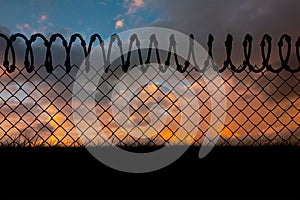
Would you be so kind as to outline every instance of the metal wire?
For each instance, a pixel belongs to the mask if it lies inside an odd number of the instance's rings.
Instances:
[[[158,49],[158,42],[154,35],[149,38],[150,46],[147,52],[140,51],[138,36],[134,34],[130,39],[130,47],[135,43],[138,49],[138,63],[132,62],[131,51],[123,53],[122,42],[116,34],[111,37],[110,46],[116,40],[121,53],[121,62],[119,66],[110,65],[105,71],[106,75],[101,84],[97,86],[99,90],[97,102],[98,118],[103,127],[103,131],[109,135],[109,139],[118,145],[161,145],[175,140],[183,143],[187,140],[194,144],[201,144],[205,133],[210,126],[208,120],[214,109],[208,106],[209,101],[221,101],[217,99],[210,99],[208,92],[202,84],[201,77],[208,68],[212,67],[220,73],[224,81],[228,103],[226,119],[218,145],[252,145],[285,144],[298,145],[300,141],[300,101],[299,97],[300,91],[300,55],[299,51],[300,43],[300,36],[295,44],[295,53],[299,66],[294,68],[289,65],[292,50],[291,37],[286,34],[282,35],[278,43],[278,56],[280,63],[280,67],[275,67],[270,64],[272,45],[272,37],[266,33],[263,37],[260,44],[262,64],[260,67],[251,63],[252,43],[253,37],[248,34],[244,37],[243,46],[244,61],[240,66],[234,65],[232,60],[233,36],[228,34],[225,41],[226,58],[222,67],[205,65],[203,69],[190,64],[194,52],[193,48],[194,36],[190,34],[190,49],[187,60],[182,64],[175,53],[173,57],[176,69],[186,77],[198,86],[197,94],[200,110],[201,120],[198,126],[199,138],[190,138],[188,132],[184,135],[177,134],[179,127],[177,117],[181,113],[171,93],[176,91],[168,91],[160,85],[154,85],[154,90],[142,84],[140,91],[131,91],[137,95],[131,101],[132,116],[127,116],[128,120],[140,124],[147,123],[147,110],[149,111],[153,103],[164,105],[169,114],[173,116],[163,128],[159,130],[154,127],[149,127],[157,133],[152,137],[140,138],[131,137],[129,133],[113,134],[123,126],[116,123],[111,115],[108,101],[112,100],[100,92],[103,85],[113,87],[111,80],[117,80],[121,70],[125,74],[136,65],[141,66],[141,71],[146,71],[152,56],[160,66],[161,77],[171,64],[171,52],[167,52],[167,56],[163,58]],[[85,58],[89,55],[96,40],[98,40],[105,60],[109,63],[111,48],[105,53],[103,40],[99,34],[91,35],[88,45],[80,34],[73,34],[68,42],[62,34],[53,34],[48,39],[42,34],[35,34],[28,38],[22,34],[18,33],[9,37],[0,33],[0,37],[6,42],[3,65],[0,69],[0,144],[5,146],[9,145],[38,146],[79,146],[83,145],[81,138],[76,135],[76,127],[72,118],[72,85],[77,71],[79,67],[71,62],[71,50],[78,38]],[[52,52],[51,48],[56,39],[60,39],[65,52],[65,61],[64,65],[53,66]],[[33,46],[38,37],[42,39],[46,52],[43,66],[36,67]],[[25,42],[24,68],[16,67],[17,61],[14,44],[19,37]],[[210,58],[214,58],[213,47],[214,37],[210,34],[208,38],[207,48]],[[96,134],[94,140],[89,142],[102,145],[106,142],[100,134]],[[95,127],[95,122],[91,124],[87,121],[83,121],[89,129]],[[171,35],[170,39],[170,47],[174,47],[176,43]],[[156,123],[160,123],[159,119]]]

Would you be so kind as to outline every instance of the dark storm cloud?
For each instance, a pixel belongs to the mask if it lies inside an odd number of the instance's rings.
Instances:
[[[299,35],[300,29],[299,13],[300,5],[300,1],[296,0],[266,0],[262,1],[258,0],[245,1],[231,0],[224,1],[220,0],[198,0],[176,1],[176,3],[171,0],[161,1],[155,0],[150,2],[154,5],[158,3],[164,11],[169,16],[169,20],[158,21],[152,25],[159,26],[178,30],[187,34],[194,33],[197,40],[206,47],[206,43],[208,34],[211,33],[215,36],[215,57],[217,61],[221,62],[225,55],[224,41],[225,41],[226,34],[231,33],[234,37],[234,41],[235,47],[239,50],[233,50],[233,53],[241,55],[242,41],[246,33],[250,33],[254,38],[254,44],[256,44],[256,49],[260,50],[258,45],[264,33],[272,34],[273,40],[273,46],[275,46],[281,34],[286,33],[291,35],[295,41]],[[254,55],[259,55],[254,50]]]
[[[52,56],[52,60],[54,69],[56,65],[64,65],[65,60],[66,56],[65,50],[62,45],[62,43],[58,38],[57,41],[53,43],[51,48]],[[44,63],[46,56],[46,48],[42,40],[38,38],[32,45],[34,57],[35,67],[37,68]],[[26,46],[24,40],[18,38],[13,44],[14,49],[16,54],[16,64],[19,70],[24,67],[24,59]],[[71,55],[71,64],[80,65],[84,59],[84,54],[81,46],[77,40],[72,46]],[[1,39],[0,42],[0,52],[1,64],[2,64],[4,52],[6,45],[5,40]],[[10,37],[12,33],[7,27],[0,25],[0,33],[2,33],[8,37]],[[62,29],[60,33],[64,35],[66,40],[69,41],[70,31],[72,30],[66,29]],[[49,40],[50,36],[55,33],[48,33],[44,36]],[[55,69],[52,73],[56,73]],[[58,74],[62,72],[59,70]],[[11,65],[11,58],[10,63]],[[10,51],[9,54],[10,57]]]
[[[213,33],[219,35],[227,33],[236,33],[239,35],[248,32],[255,34],[261,34],[267,32],[274,34],[280,34],[284,32],[294,32],[299,30],[300,21],[298,20],[299,14],[300,2],[296,0],[264,0],[263,2],[259,0],[244,1],[232,0],[223,1],[219,0],[197,0],[177,1],[167,0],[165,1],[159,1],[159,5],[163,7],[165,12],[170,16],[170,21],[161,21],[156,23],[157,25],[161,25],[186,32],[195,32],[201,35],[209,33]],[[151,4],[158,4],[157,0],[153,0]]]
[[[282,34],[286,33],[292,36],[292,49],[290,63],[290,68],[297,68],[299,64],[296,59],[295,49],[294,44],[300,34],[300,24],[299,17],[300,1],[296,0],[266,0],[262,1],[258,0],[244,1],[230,0],[226,1],[216,0],[203,0],[195,1],[191,0],[174,2],[169,0],[159,2],[159,3],[171,20],[159,21],[152,25],[178,30],[187,34],[194,33],[196,38],[206,49],[207,34],[212,33],[215,37],[214,47],[213,51],[215,60],[218,65],[222,65],[225,58],[225,49],[224,44],[225,38],[228,33],[232,34],[234,38],[232,57],[235,65],[238,66],[243,62],[242,45],[243,37],[249,32],[253,37],[253,47],[251,59],[252,63],[261,66],[261,57],[259,44],[264,34],[267,33],[273,37],[272,44],[273,47],[270,62],[275,69],[281,66],[279,58],[277,42]],[[268,93],[277,88],[281,91],[289,91],[291,87],[296,86],[294,90],[299,91],[299,86],[295,84],[296,78],[290,78],[290,73],[281,72],[281,78],[277,77],[265,88]],[[261,86],[254,83],[253,90],[262,90]],[[243,81],[246,84],[250,84],[253,82],[250,78]],[[275,93],[273,98],[281,98],[281,94]],[[157,4],[158,0],[154,0],[152,4]],[[260,85],[265,85],[259,81]],[[256,76],[251,73],[250,76]],[[285,82],[283,85],[282,78]]]
[[[295,49],[295,43],[300,35],[300,22],[299,17],[300,1],[296,0],[247,0],[243,1],[233,0],[200,0],[174,1],[170,0],[162,1],[155,0],[150,2],[154,6],[159,5],[168,17],[168,20],[160,20],[151,25],[177,30],[187,34],[193,33],[196,39],[202,46],[207,47],[207,38],[209,33],[213,34],[215,38],[213,49],[214,60],[221,67],[226,57],[224,43],[228,32],[234,36],[232,56],[234,65],[239,66],[244,60],[242,43],[245,35],[248,33],[253,36],[253,46],[251,59],[251,63],[260,67],[262,63],[260,46],[259,45],[264,34],[266,33],[272,35],[272,52],[270,62],[273,68],[279,68],[281,65],[279,58],[277,42],[279,41],[281,35],[285,33],[292,37],[292,50],[289,63],[291,68],[297,68],[299,65],[296,58]],[[296,104],[289,101],[299,98],[300,87],[299,80],[300,80],[299,73],[293,74],[283,71],[278,74],[270,72],[265,73],[264,75],[244,72],[240,74],[235,73],[234,77],[228,80],[231,84],[230,89],[234,90],[240,94],[247,92],[243,96],[245,105],[257,107],[252,99],[260,101],[263,101],[264,106],[270,108],[277,105],[276,110],[281,110],[279,106],[275,102],[279,102],[281,107],[287,109],[292,103],[296,109]],[[237,87],[240,80],[247,86]],[[222,74],[225,77],[232,73],[228,71]],[[286,113],[296,112],[294,110],[285,110]],[[290,127],[292,131],[283,134],[289,135],[295,129]],[[228,95],[228,99],[233,99],[235,95]],[[275,116],[281,116],[274,110]],[[242,79],[246,73],[248,78]],[[254,98],[253,94],[260,94]],[[263,109],[257,112],[264,113]],[[252,85],[250,90],[246,87]],[[265,122],[271,119],[265,118]],[[253,81],[252,78],[259,81]]]
[[[6,88],[19,85],[21,86],[29,80],[30,80],[30,85],[34,91],[33,85],[37,85],[38,90],[43,94],[47,94],[45,93],[48,92],[47,96],[50,100],[54,100],[58,95],[53,91],[56,91],[64,99],[70,100],[71,96],[72,86],[73,79],[76,75],[78,67],[77,66],[80,66],[84,59],[84,54],[82,48],[77,40],[73,45],[71,51],[71,65],[77,65],[72,68],[70,73],[66,76],[66,70],[64,64],[66,57],[66,53],[59,38],[53,43],[51,48],[53,67],[53,72],[50,74],[47,72],[45,66],[42,66],[44,63],[46,55],[46,48],[43,43],[42,39],[38,39],[32,44],[34,59],[34,64],[36,72],[29,73],[25,70],[24,65],[25,51],[26,47],[25,42],[21,39],[17,39],[13,44],[16,55],[16,64],[17,70],[12,73],[7,75],[2,73],[7,70],[3,67],[4,53],[6,45],[6,41],[2,39],[0,42],[0,65],[3,70],[0,77],[2,85]],[[10,37],[12,33],[9,29],[3,26],[0,26],[0,33],[4,33],[8,37]],[[49,39],[52,34],[50,33],[45,37]],[[9,57],[10,65],[12,62],[11,57],[9,53]],[[66,36],[67,41],[69,41],[69,37]],[[63,92],[66,88],[70,89]],[[19,69],[23,71],[18,72]],[[63,99],[59,98],[57,101]],[[15,82],[10,82],[13,80]],[[4,89],[2,87],[0,90]],[[30,92],[30,90],[26,92]]]

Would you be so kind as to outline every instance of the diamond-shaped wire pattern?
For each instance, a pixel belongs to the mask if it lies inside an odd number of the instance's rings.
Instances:
[[[110,66],[97,87],[96,100],[97,121],[92,122],[82,116],[81,127],[96,132],[95,126],[101,125],[101,134],[96,133],[92,139],[77,135],[72,113],[77,111],[72,109],[72,89],[79,66],[70,64],[70,53],[72,44],[79,38],[86,57],[90,51],[82,37],[78,34],[74,34],[68,43],[61,34],[53,34],[48,41],[42,34],[32,35],[29,40],[21,34],[14,34],[10,38],[0,33],[0,37],[7,41],[6,48],[14,53],[13,42],[19,37],[26,41],[26,49],[29,53],[25,59],[25,68],[15,67],[16,63],[13,53],[13,64],[9,65],[9,57],[5,53],[3,65],[0,70],[0,144],[5,146],[9,145],[40,146],[81,146],[86,142],[98,145],[103,145],[110,141],[118,145],[160,145],[176,143],[181,144],[201,144],[209,127],[216,128],[209,120],[213,114],[214,109],[210,105],[212,101],[219,103],[221,99],[213,99],[203,83],[203,75],[202,70],[196,67],[177,68],[187,80],[191,81],[195,93],[193,98],[197,98],[200,110],[194,110],[189,113],[182,113],[177,98],[183,97],[177,93],[174,85],[170,88],[165,87],[161,84],[154,83],[149,79],[149,85],[142,85],[136,90],[130,90],[131,86],[124,83],[119,78],[121,69],[125,73],[132,68],[137,66],[127,66],[123,63],[117,67]],[[300,67],[293,69],[288,64],[290,51],[284,58],[279,50],[281,67],[273,68],[269,63],[270,56],[263,51],[266,43],[270,46],[271,42],[269,34],[264,36],[261,44],[262,52],[263,66],[259,68],[250,64],[250,58],[246,54],[244,63],[238,68],[231,63],[232,36],[228,35],[225,44],[227,56],[223,67],[219,69],[226,91],[227,105],[225,123],[220,133],[219,145],[262,145],[285,144],[300,145]],[[130,116],[121,109],[115,115],[125,119],[121,124],[111,112],[111,99],[101,89],[106,88],[113,88],[118,81],[133,94],[133,99],[125,99],[121,94],[115,99],[130,106]],[[34,59],[29,59],[33,54],[31,45],[38,38],[42,39],[47,50],[45,63],[38,68],[34,68]],[[60,38],[66,51],[66,57],[65,66],[59,65],[52,67],[51,46],[56,38]],[[197,125],[188,120],[181,121],[180,115],[185,115],[186,120],[195,114],[199,114],[200,121]],[[252,40],[251,35],[246,35],[243,45],[246,50],[251,51],[248,47]],[[278,44],[281,50],[284,39],[290,45],[290,39],[289,35],[283,35]],[[213,37],[209,35],[208,52],[213,58],[212,49]],[[153,111],[159,108],[164,109],[168,117],[162,122],[163,114]],[[100,43],[104,41],[96,34],[91,37],[89,48],[97,38]],[[189,135],[192,126],[197,126],[198,132],[196,137]],[[299,38],[296,44],[296,52],[299,63],[300,61],[299,50],[300,42]],[[84,102],[74,97],[73,103],[78,103],[90,109]],[[150,114],[156,118],[155,125],[149,126]],[[180,129],[182,123],[188,123],[184,130]],[[183,99],[184,103],[188,104],[191,99]],[[128,123],[138,125],[128,127]],[[127,77],[136,80],[140,77]],[[163,78],[164,73],[156,75]],[[214,85],[215,89],[221,86]],[[102,134],[107,135],[106,140]],[[145,59],[145,55],[140,55]],[[170,85],[166,79],[166,84]],[[130,135],[134,132],[135,136]]]

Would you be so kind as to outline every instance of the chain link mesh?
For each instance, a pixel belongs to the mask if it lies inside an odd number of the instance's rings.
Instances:
[[[78,37],[85,57],[91,52],[93,44],[97,39],[102,47],[103,41],[98,34],[92,35],[87,49],[85,40],[78,34],[72,35],[69,42],[60,34],[53,34],[48,41],[45,36],[38,34],[32,35],[29,39],[21,34],[15,34],[10,37],[0,34],[6,43],[3,66],[0,71],[0,145],[8,146],[83,146],[82,139],[76,133],[76,129],[72,116],[72,87],[79,67],[71,64],[71,48]],[[236,67],[231,60],[231,54],[233,37],[228,35],[225,42],[226,53],[227,57],[222,67],[218,69],[223,80],[226,90],[227,104],[226,119],[218,145],[271,145],[278,144],[299,145],[300,139],[300,66],[294,69],[288,65],[291,49],[291,37],[285,34],[281,37],[278,43],[279,50],[280,68],[275,68],[270,65],[271,45],[271,36],[265,34],[260,45],[263,62],[261,67],[254,66],[250,63],[252,39],[251,35],[246,35],[243,43],[245,60],[240,67]],[[87,120],[81,120],[87,129],[91,129],[99,123],[103,126],[103,133],[109,135],[109,140],[118,145],[162,145],[173,142],[197,144],[201,144],[205,133],[212,125],[208,121],[213,113],[213,108],[209,107],[210,101],[221,101],[211,97],[203,84],[201,69],[189,66],[187,61],[181,67],[176,59],[175,64],[184,77],[191,80],[200,109],[195,111],[201,116],[198,128],[199,135],[195,138],[189,136],[189,130],[185,130],[185,133],[177,133],[180,126],[178,115],[182,114],[175,97],[176,95],[175,86],[170,90],[154,83],[146,85],[141,85],[139,90],[130,92],[135,93],[135,99],[123,99],[126,103],[130,102],[131,116],[126,116],[120,109],[118,114],[123,114],[128,121],[139,125],[133,130],[125,130],[112,116],[109,103],[111,99],[101,92],[103,86],[113,88],[112,82],[117,81],[121,70],[125,73],[129,70],[129,64],[123,62],[120,66],[108,68],[106,73],[98,87],[98,92],[96,96],[98,121],[92,123]],[[154,105],[163,107],[171,117],[165,122],[161,122],[158,114],[156,124],[163,123],[163,128],[159,129],[153,126],[144,131],[143,125],[148,123],[149,112]],[[65,52],[65,66],[59,65],[53,67],[51,47],[57,38],[61,39]],[[32,44],[38,38],[43,39],[46,52],[46,56],[44,64],[37,68],[34,67],[34,53]],[[26,42],[24,68],[16,67],[16,57],[13,43],[20,37]],[[96,134],[91,143],[103,145],[107,142],[100,134]],[[209,56],[213,57],[213,36],[209,34],[208,45]],[[136,130],[142,134],[155,133],[145,137],[132,137],[129,133]],[[295,54],[300,64],[299,52],[300,40],[297,40]],[[284,40],[287,45],[285,57],[282,52]],[[268,49],[267,54],[264,50],[267,43]],[[138,51],[142,58],[147,57]],[[166,67],[171,60],[166,60]],[[9,59],[13,61],[9,65]],[[163,72],[159,76],[163,77]],[[75,103],[85,103],[77,101]],[[130,77],[134,79],[139,77]],[[122,98],[121,94],[118,98]]]

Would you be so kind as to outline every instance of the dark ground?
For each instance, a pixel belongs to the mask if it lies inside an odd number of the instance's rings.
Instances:
[[[116,171],[107,167],[92,157],[85,148],[50,148],[45,147],[37,148],[0,148],[0,162],[1,178],[0,195],[8,197],[48,197],[85,197],[89,196],[102,197],[118,197],[122,199],[126,197],[138,197],[142,199],[146,197],[181,197],[185,199],[189,197],[223,197],[300,197],[300,147],[274,146],[276,147],[215,147],[208,156],[200,160],[197,156],[199,148],[194,147],[189,149],[184,156],[166,168],[154,172],[143,174],[132,174]]]

